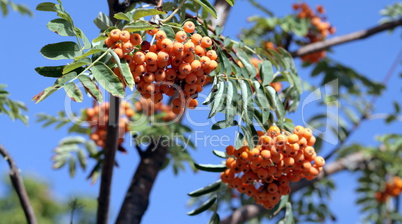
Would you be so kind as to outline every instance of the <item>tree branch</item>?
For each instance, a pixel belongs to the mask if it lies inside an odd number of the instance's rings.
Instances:
[[[149,203],[149,197],[156,178],[159,172],[162,167],[167,155],[168,149],[168,145],[160,144],[163,142],[159,141],[160,142],[152,142],[145,151],[137,168],[131,182],[126,194],[124,201],[122,205],[117,219],[115,224],[124,224],[128,223],[133,224],[139,224],[144,214],[148,207]]]
[[[296,192],[301,189],[314,183],[328,176],[349,168],[354,167],[352,168],[358,167],[362,164],[368,159],[361,152],[357,152],[346,157],[340,159],[325,166],[322,173],[321,173],[314,179],[310,181],[304,179],[291,185],[292,193]],[[249,205],[245,205],[237,209],[229,216],[222,220],[220,224],[239,224],[243,223],[267,210],[264,207],[256,204],[251,204]]]
[[[302,47],[296,51],[290,54],[294,57],[299,57],[318,51],[326,49],[332,46],[339,45],[345,43],[351,42],[356,40],[363,39],[368,37],[386,30],[390,30],[402,25],[402,19],[389,22],[373,27],[369,29],[355,32],[341,36],[335,37],[327,40],[306,45]]]
[[[106,144],[104,148],[104,161],[102,167],[102,171],[100,183],[100,187],[98,200],[97,219],[97,224],[107,224],[108,222],[109,211],[110,197],[112,178],[113,174],[113,170],[115,162],[115,156],[118,144],[117,140],[118,138],[118,131],[120,100],[118,97],[115,97],[110,94],[111,98],[110,100],[109,115],[109,119],[107,127]]]
[[[10,168],[10,172],[9,174],[11,182],[17,194],[20,201],[21,207],[22,207],[28,224],[37,224],[37,221],[35,215],[25,188],[23,182],[22,178],[15,162],[11,156],[5,148],[1,145],[0,146],[0,153],[8,163]]]
[[[214,7],[217,13],[217,17],[216,19],[212,17],[210,18],[212,23],[212,27],[214,27],[214,28],[218,26],[222,27],[226,22],[228,18],[231,8],[231,6],[225,1],[227,0],[216,0],[214,4]]]

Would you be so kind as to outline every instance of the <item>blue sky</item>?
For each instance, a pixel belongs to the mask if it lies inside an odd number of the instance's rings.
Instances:
[[[29,109],[30,122],[28,128],[19,121],[13,122],[6,116],[0,116],[0,143],[8,149],[21,169],[22,173],[27,176],[34,175],[49,181],[54,190],[56,199],[65,200],[75,194],[84,194],[96,197],[99,188],[98,184],[92,185],[85,178],[87,173],[79,171],[75,178],[71,179],[66,169],[52,171],[51,164],[52,149],[57,145],[59,140],[67,135],[66,129],[55,131],[51,128],[42,129],[41,124],[35,123],[35,114],[41,113],[54,114],[64,109],[65,91],[57,92],[39,104],[32,103],[31,98],[55,81],[51,78],[45,78],[36,74],[34,67],[56,64],[42,57],[39,52],[40,48],[46,44],[69,40],[53,33],[46,28],[46,23],[57,16],[53,13],[34,11],[34,18],[23,17],[13,11],[6,18],[0,18],[0,26],[3,30],[2,41],[2,60],[0,60],[0,83],[8,84],[7,90],[11,92],[11,98],[25,102]],[[202,214],[196,217],[190,217],[185,214],[192,209],[185,206],[189,198],[186,193],[213,182],[218,178],[217,174],[200,172],[194,175],[189,169],[175,177],[170,167],[159,174],[151,195],[149,208],[143,219],[143,223],[155,223],[163,217],[164,223],[207,223],[210,214]],[[334,53],[328,54],[333,58],[351,67],[377,81],[381,81],[401,49],[400,28],[392,34],[386,32],[373,36],[368,39],[342,45],[333,48]],[[360,0],[352,1],[341,0],[337,1],[312,1],[307,1],[311,7],[322,3],[326,8],[328,20],[338,29],[336,35],[342,35],[376,25],[380,19],[379,10],[396,1],[364,1]],[[338,217],[338,223],[357,223],[359,219],[358,208],[354,203],[356,183],[352,175],[344,173],[333,175],[337,183],[337,188],[329,205]],[[77,27],[81,28],[90,39],[96,38],[98,31],[93,22],[99,11],[108,12],[106,1],[85,0],[87,1],[64,1],[64,7],[72,15]],[[118,154],[120,168],[115,170],[112,197],[112,218],[116,215],[138,161],[138,156],[133,149],[126,155]],[[245,21],[248,16],[262,13],[244,0],[238,0],[230,15],[223,34],[234,38],[240,33],[239,28],[251,25]],[[354,133],[349,142],[362,142],[367,145],[376,143],[374,139],[375,134],[401,133],[397,123],[386,126],[382,120],[364,122],[358,132]],[[401,81],[396,73],[387,86],[387,92],[376,102],[377,113],[393,112],[392,101],[400,101]],[[211,154],[212,149],[224,149],[211,145],[203,145],[199,142],[201,146],[191,153],[198,163],[217,163],[221,161]],[[259,3],[266,4],[279,17],[291,12],[291,4],[296,1],[272,1],[260,0]],[[195,130],[214,135],[227,135],[233,139],[233,133],[231,129],[214,132],[207,126]],[[318,82],[307,77],[310,71],[299,67],[299,76],[310,82]],[[82,104],[72,104],[75,111],[90,105],[91,101],[87,96]],[[189,111],[191,116],[197,115],[197,119],[206,121],[207,112]],[[296,124],[302,122],[300,110],[290,116]],[[27,4],[33,10],[40,1],[15,1]],[[5,162],[0,162],[0,173],[6,173],[8,169]],[[305,113],[314,113],[314,106],[305,108]],[[331,149],[333,145],[327,144],[323,154]],[[296,63],[300,66],[300,61],[296,58]]]

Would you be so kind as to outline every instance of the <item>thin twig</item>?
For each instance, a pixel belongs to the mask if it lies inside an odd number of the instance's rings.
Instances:
[[[22,207],[28,224],[37,224],[37,221],[27,193],[22,178],[15,162],[7,150],[1,145],[0,146],[0,153],[8,163],[10,168],[10,172],[9,174],[11,182],[17,194],[20,201],[21,207]]]
[[[182,1],[178,7],[166,18],[159,21],[162,23],[165,23],[172,19],[177,12],[179,11],[186,1],[187,0],[182,0]]]
[[[356,40],[363,39],[386,30],[390,30],[402,25],[402,19],[389,22],[373,27],[369,29],[355,32],[341,36],[335,37],[327,40],[314,43],[306,45],[302,47],[296,51],[290,54],[294,57],[299,57],[318,51],[326,49],[332,46],[339,45],[345,43],[351,42]]]

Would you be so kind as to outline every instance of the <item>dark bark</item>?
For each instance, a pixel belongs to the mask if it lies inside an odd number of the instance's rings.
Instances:
[[[124,224],[128,223],[132,224],[136,224],[140,223],[143,216],[148,207],[149,203],[149,197],[156,178],[165,160],[169,148],[165,145],[154,143],[147,147],[146,151],[142,153],[141,161],[138,166],[128,189],[117,219],[115,224]]]
[[[110,199],[111,187],[114,167],[115,161],[115,156],[118,144],[119,114],[120,103],[120,99],[111,95],[109,113],[109,119],[107,127],[106,144],[104,148],[104,161],[102,165],[102,172],[100,180],[100,187],[98,199],[97,220],[97,224],[106,224],[108,223]]]
[[[32,207],[24,185],[23,182],[20,172],[15,162],[11,156],[5,148],[1,145],[0,146],[0,153],[8,163],[10,168],[9,176],[13,187],[15,190],[18,196],[21,206],[22,207],[28,224],[37,224],[37,221]]]

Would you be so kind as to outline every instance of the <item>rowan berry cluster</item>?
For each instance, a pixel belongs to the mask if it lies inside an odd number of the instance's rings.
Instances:
[[[162,102],[156,103],[156,104],[150,99],[141,98],[140,100],[135,103],[135,110],[141,113],[143,113],[149,116],[159,113],[164,113],[164,116],[162,116],[162,120],[168,122],[166,121],[171,121],[175,119],[176,118],[176,114],[171,110],[173,109],[171,106],[163,104]]]
[[[389,197],[395,197],[399,195],[402,191],[402,178],[396,176],[386,183],[385,190],[381,192],[376,192],[375,197],[378,202],[382,203],[386,202]]]
[[[221,173],[222,182],[227,183],[230,188],[237,189],[240,193],[244,193],[255,199],[256,203],[263,205],[266,209],[271,209],[280,201],[281,195],[288,195],[291,190],[289,183],[298,181],[302,178],[313,179],[322,171],[325,161],[321,156],[317,156],[313,146],[316,140],[310,129],[297,126],[294,128],[293,133],[282,133],[280,129],[272,125],[266,133],[258,131],[259,141],[257,146],[252,149],[245,145],[238,149],[233,146],[227,146],[226,153],[230,156],[226,161],[226,165],[228,169]]]
[[[212,40],[207,36],[203,36],[195,32],[195,24],[189,20],[183,24],[183,30],[180,30],[175,33],[175,39],[169,39],[163,30],[153,29],[146,32],[153,37],[154,45],[147,41],[138,33],[131,33],[125,30],[114,29],[110,32],[109,36],[105,41],[106,46],[113,48],[115,53],[121,58],[126,59],[129,63],[130,69],[138,90],[144,98],[150,99],[155,103],[159,103],[163,98],[163,94],[173,96],[176,90],[183,90],[182,97],[174,99],[172,111],[177,114],[183,113],[185,103],[191,110],[198,106],[197,97],[197,93],[201,92],[205,84],[208,75],[218,67],[216,51],[212,49]],[[123,79],[117,68],[115,70],[116,75]]]
[[[308,40],[307,44],[321,41],[325,39],[329,34],[333,34],[336,30],[335,27],[331,26],[329,22],[325,21],[326,20],[324,14],[325,14],[325,10],[322,5],[317,5],[315,13],[305,2],[300,4],[294,4],[292,8],[298,12],[297,16],[300,18],[305,18],[310,20],[312,26],[309,28],[309,32],[306,36]],[[301,59],[311,63],[315,63],[319,61],[326,56],[326,52],[323,50],[302,56]]]
[[[95,143],[97,145],[101,147],[105,147],[107,125],[109,121],[109,117],[108,113],[110,104],[107,102],[100,105],[96,105],[92,108],[87,108],[85,112],[86,112],[86,120],[89,124],[93,131],[90,135],[90,139],[92,139]],[[121,145],[124,141],[124,135],[129,131],[128,124],[128,120],[136,113],[130,106],[127,102],[123,102],[120,107],[121,115],[119,119],[118,140],[118,145]]]

